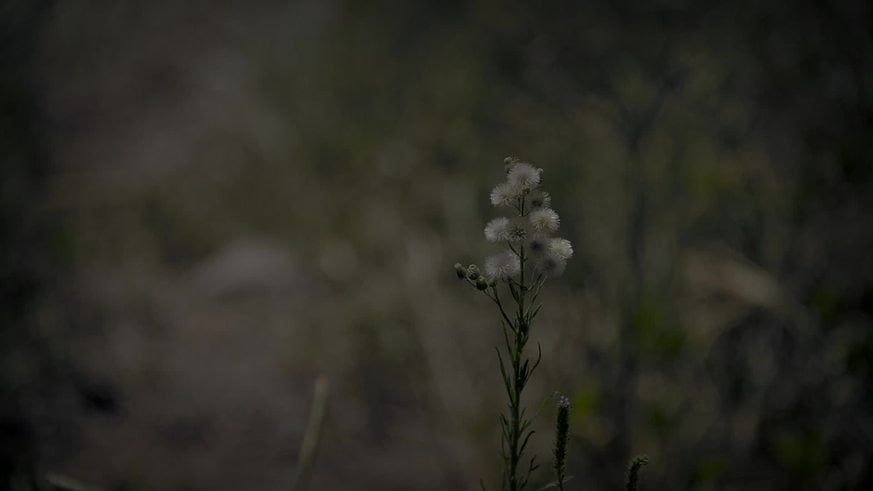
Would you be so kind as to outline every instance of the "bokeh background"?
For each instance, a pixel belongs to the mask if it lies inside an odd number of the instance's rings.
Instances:
[[[644,489],[862,489],[873,482],[873,80],[873,9],[867,1],[680,1],[411,2],[318,0],[274,2],[59,2],[8,0],[0,4],[0,289],[0,489],[25,489],[33,476],[61,475],[104,490],[287,490],[294,479],[315,378],[325,374],[331,381],[330,405],[312,483],[315,490],[471,490],[499,480],[497,412],[504,402],[493,350],[502,337],[490,302],[456,282],[451,264],[475,262],[492,250],[480,235],[484,222],[496,214],[486,195],[502,177],[504,155],[514,155],[544,168],[544,184],[577,251],[564,277],[550,285],[534,336],[546,353],[526,403],[539,411],[533,448],[548,461],[555,389],[573,401],[569,470],[573,489],[620,489],[628,458],[645,452]]]

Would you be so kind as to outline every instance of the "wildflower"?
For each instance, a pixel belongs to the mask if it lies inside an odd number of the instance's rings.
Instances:
[[[529,220],[535,231],[542,232],[553,233],[557,231],[559,227],[560,221],[558,214],[550,208],[540,208],[533,211],[529,214]]]
[[[501,242],[510,240],[510,233],[512,224],[510,219],[506,217],[499,217],[488,222],[484,229],[484,233],[487,240],[491,242]]]
[[[518,186],[514,185],[509,182],[504,182],[497,185],[491,192],[490,199],[494,206],[512,206],[517,198],[521,195],[522,190]]]
[[[511,242],[520,242],[524,240],[528,235],[528,229],[526,221],[521,219],[517,219],[512,221],[508,229],[508,240]]]
[[[549,246],[548,248],[550,252],[559,258],[565,261],[572,257],[574,252],[570,241],[562,238],[554,238],[549,241]]]
[[[551,197],[540,189],[542,169],[508,156],[504,161],[507,179],[492,189],[489,200],[496,206],[504,206],[516,213],[489,220],[483,229],[485,237],[489,242],[505,242],[508,249],[486,258],[481,274],[475,264],[465,267],[460,264],[454,265],[458,276],[466,279],[473,288],[481,291],[492,300],[500,311],[505,343],[505,356],[498,350],[501,375],[509,396],[508,411],[501,416],[502,439],[500,448],[504,456],[503,489],[523,489],[536,466],[532,462],[527,471],[519,467],[525,447],[532,434],[530,423],[521,404],[521,396],[530,376],[532,359],[524,353],[533,321],[540,309],[534,305],[544,278],[552,278],[562,274],[573,251],[571,243],[567,239],[552,238],[560,225],[560,217],[551,207]],[[556,487],[561,491],[567,479],[564,475],[568,434],[569,400],[562,396],[558,402],[554,467],[557,477]],[[499,297],[503,289],[512,294],[512,299]],[[505,303],[514,300],[514,305]]]
[[[497,254],[490,256],[485,259],[485,271],[489,278],[496,279],[503,279],[513,277],[519,274],[521,268],[521,264],[519,258],[514,252],[508,250]]]
[[[536,190],[531,193],[529,198],[531,206],[535,209],[542,208],[546,208],[550,207],[551,203],[551,197],[549,193],[540,190]]]
[[[509,183],[522,191],[535,189],[539,184],[541,179],[541,170],[526,162],[516,162],[509,170],[507,178]]]
[[[543,237],[535,236],[528,240],[527,245],[528,250],[535,256],[541,255],[545,253],[549,250],[550,244],[550,240]]]
[[[538,259],[535,264],[535,269],[538,273],[543,275],[548,278],[554,278],[561,275],[564,271],[566,267],[566,259],[556,255],[556,254],[550,252]]]

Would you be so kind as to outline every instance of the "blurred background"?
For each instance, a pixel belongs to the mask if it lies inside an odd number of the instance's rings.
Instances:
[[[496,215],[487,193],[503,176],[503,158],[511,154],[544,168],[544,182],[577,253],[563,278],[549,285],[533,338],[543,345],[544,361],[528,392],[527,405],[539,411],[533,449],[549,461],[556,389],[573,401],[569,465],[573,489],[620,489],[628,458],[645,452],[644,489],[862,489],[873,482],[873,87],[873,9],[867,1],[680,1],[406,2],[321,0],[238,2],[66,2],[7,0],[0,5],[0,476],[3,489],[23,489],[32,476],[61,475],[104,490],[287,490],[294,478],[315,379],[323,373],[331,382],[330,403],[312,483],[313,490],[476,490],[481,476],[492,490],[499,479],[498,420],[504,397],[492,347],[502,341],[493,305],[456,281],[451,264],[476,262],[493,250],[480,234],[485,221]]]

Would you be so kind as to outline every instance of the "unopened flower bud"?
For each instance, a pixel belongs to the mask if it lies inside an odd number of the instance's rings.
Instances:
[[[467,270],[464,266],[459,263],[455,263],[454,268],[459,279],[465,279],[467,275]]]
[[[564,474],[565,472],[566,455],[569,429],[569,416],[570,404],[569,400],[566,396],[560,395],[558,401],[558,412],[556,422],[556,433],[555,444],[553,454],[553,467],[558,481],[561,485],[565,480]],[[563,488],[562,484],[559,488]]]
[[[476,281],[476,288],[479,290],[485,290],[488,288],[489,284],[487,280],[483,277],[479,276]]]

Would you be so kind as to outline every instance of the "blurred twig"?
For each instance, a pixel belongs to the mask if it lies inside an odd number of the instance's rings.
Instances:
[[[99,489],[83,483],[70,477],[59,474],[49,473],[51,474],[46,474],[45,479],[49,486],[47,489],[50,491],[99,491]]]
[[[321,434],[325,417],[329,392],[329,380],[325,375],[321,375],[316,381],[313,399],[309,417],[301,448],[297,475],[291,489],[295,491],[305,491],[308,487],[312,469],[314,465],[317,452],[321,438]]]
[[[634,458],[628,468],[626,486],[626,491],[635,491],[638,489],[639,479],[639,473],[642,467],[648,464],[649,461],[648,456],[643,455]]]

